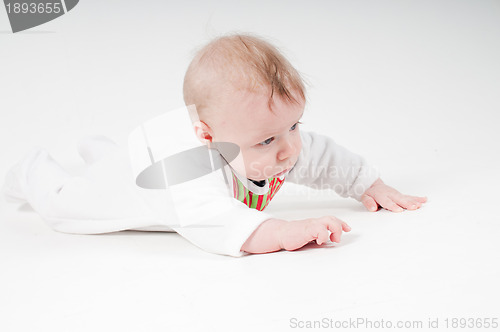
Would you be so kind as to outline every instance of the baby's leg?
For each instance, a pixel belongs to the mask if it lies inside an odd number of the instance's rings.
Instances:
[[[127,162],[128,155],[111,141],[101,141],[99,145],[95,138],[79,145],[80,152],[89,165],[84,175],[80,176],[71,176],[42,148],[35,148],[26,155],[24,159],[10,170],[7,174],[3,190],[5,197],[18,201],[26,200],[32,207],[53,229],[63,232],[88,234],[103,233],[150,226],[159,224],[157,217],[144,203],[135,191],[133,178]],[[96,149],[89,149],[92,145]]]

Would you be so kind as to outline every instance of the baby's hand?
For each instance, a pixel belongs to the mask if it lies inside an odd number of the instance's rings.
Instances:
[[[369,211],[377,211],[379,206],[393,212],[401,212],[405,209],[411,210],[415,210],[421,207],[421,205],[427,201],[426,197],[411,196],[402,194],[393,188],[386,185],[379,177],[375,182],[361,197],[361,201]]]
[[[342,231],[349,232],[352,228],[344,222],[337,218],[332,216],[325,216],[323,217],[287,222],[281,225],[279,236],[280,248],[287,250],[294,250],[302,247],[312,241],[316,241],[318,245],[325,243],[329,239],[333,242],[340,242]]]

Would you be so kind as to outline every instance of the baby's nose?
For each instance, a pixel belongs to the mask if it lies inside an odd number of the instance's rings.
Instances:
[[[297,149],[293,143],[288,142],[286,143],[285,143],[281,150],[278,154],[278,159],[280,160],[284,160],[293,156],[297,153]]]

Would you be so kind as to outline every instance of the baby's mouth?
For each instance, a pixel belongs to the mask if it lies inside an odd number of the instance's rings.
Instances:
[[[277,177],[281,176],[285,174],[289,171],[290,171],[291,167],[288,168],[281,172],[274,175],[273,177]]]
[[[286,167],[283,171],[278,173],[273,176],[274,177],[278,177],[283,175],[289,172],[295,165],[296,161],[295,162],[290,165],[291,166]]]

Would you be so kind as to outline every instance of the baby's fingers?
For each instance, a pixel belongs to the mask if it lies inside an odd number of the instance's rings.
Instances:
[[[341,240],[342,231],[344,230],[346,231],[350,231],[350,227],[346,223],[335,218],[333,221],[328,224],[328,228],[331,232],[330,237],[331,242],[335,242],[339,243]]]
[[[335,231],[330,234],[330,239],[333,243],[334,242],[340,243],[341,240],[342,230],[346,232],[349,232],[351,229],[351,227],[345,223],[343,221],[341,225],[339,228],[335,229]]]
[[[377,199],[378,203],[384,208],[393,212],[401,212],[405,210],[400,206],[392,199],[386,196],[383,196]]]
[[[427,202],[427,197],[418,197],[414,196],[416,197],[411,197],[413,198],[418,201],[418,202],[423,203]]]
[[[369,211],[373,212],[377,211],[378,207],[378,205],[376,201],[371,197],[367,195],[364,195],[361,200],[363,204]]]
[[[333,242],[340,243],[341,239],[341,232],[334,232],[336,233],[331,233],[330,236],[330,240]]]
[[[348,224],[337,218],[332,216],[326,216],[319,219],[320,223],[327,235],[324,242],[326,242],[328,238],[328,231],[332,233],[329,235],[330,241],[339,243],[341,239],[342,231],[350,232],[351,228]]]
[[[410,210],[414,210],[419,209],[426,200],[426,198],[422,197],[418,197],[403,195],[399,195],[393,199],[397,202],[397,204],[406,209]]]
[[[351,231],[351,227],[348,224],[344,222],[342,222],[342,227],[343,231],[347,232]]]
[[[322,244],[327,242],[328,240],[328,231],[325,229],[321,229],[317,236],[316,242],[318,245],[322,245]]]
[[[320,245],[328,241],[328,230],[321,224],[316,224],[310,228],[310,232],[309,233],[313,240],[315,240],[318,245]]]

